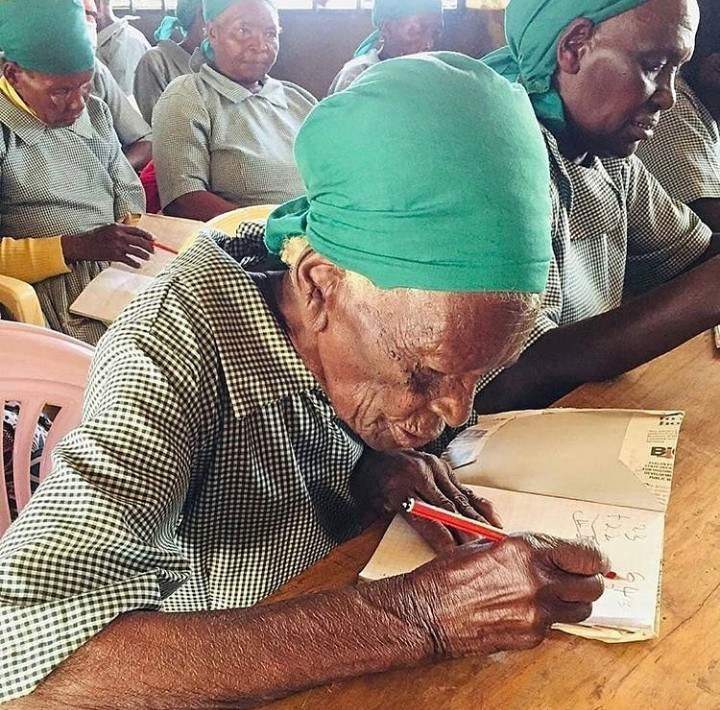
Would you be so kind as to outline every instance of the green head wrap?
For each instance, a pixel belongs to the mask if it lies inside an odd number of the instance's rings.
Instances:
[[[304,235],[314,249],[340,267],[362,274],[383,290],[400,287],[452,292],[484,292],[493,291],[542,292],[546,285],[551,254],[551,208],[547,151],[525,90],[504,79],[479,61],[460,54],[440,52],[387,60],[368,69],[350,88],[326,98],[311,112],[297,136],[294,155],[308,195],[281,206],[268,218],[265,241],[271,253],[280,253],[288,236]]]
[[[95,58],[89,31],[86,23],[83,3],[79,0],[0,0],[0,45],[6,60],[16,63],[25,69],[51,75],[65,75],[94,70]]]
[[[179,31],[184,38],[192,25],[195,19],[198,8],[202,8],[202,0],[178,0],[176,10],[175,16],[168,16],[164,17],[154,34],[156,41],[169,40],[175,31]]]
[[[641,5],[648,0],[511,0],[505,15],[505,29],[508,46],[488,55],[482,60],[511,81],[519,81],[529,93],[537,116],[551,131],[560,132],[565,128],[565,114],[561,97],[551,84],[557,66],[556,53],[558,39],[567,26],[576,18],[587,18],[597,24]]]
[[[375,0],[372,13],[372,20],[374,28],[380,28],[383,22],[421,14],[434,13],[443,13],[442,0]],[[380,38],[380,31],[377,29],[361,43],[355,52],[355,57],[367,54],[375,47]]]

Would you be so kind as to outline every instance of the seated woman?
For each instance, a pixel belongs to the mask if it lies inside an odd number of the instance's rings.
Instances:
[[[209,61],[196,73],[176,79],[166,90],[158,102],[153,116],[154,158],[161,201],[165,214],[205,221],[236,208],[258,204],[277,204],[298,196],[303,189],[293,156],[293,144],[300,126],[316,102],[308,92],[293,84],[272,79],[267,74],[277,59],[280,31],[277,11],[270,0],[205,0],[208,41],[203,46]]]
[[[307,195],[279,208],[255,238],[202,237],[128,307],[99,346],[89,383],[82,424],[55,449],[55,468],[0,544],[0,625],[13,662],[0,664],[0,702],[18,698],[7,710],[53,706],[59,698],[68,707],[119,707],[155,708],[250,707],[313,685],[447,658],[530,647],[542,641],[554,622],[586,619],[602,589],[608,562],[588,543],[517,534],[495,545],[476,543],[444,550],[434,561],[407,575],[297,598],[289,603],[257,603],[356,532],[362,510],[395,509],[410,492],[468,515],[493,517],[491,504],[457,485],[443,460],[410,450],[434,440],[447,424],[461,427],[470,414],[475,384],[484,371],[514,359],[535,318],[551,259],[548,161],[526,94],[475,60],[448,52],[381,63],[349,88],[318,105],[297,136],[296,152]],[[269,250],[290,268],[258,271]],[[437,115],[451,115],[439,140]]]
[[[443,27],[442,8],[442,0],[376,0],[373,7],[372,16],[373,25],[376,29],[357,49],[353,58],[344,65],[331,84],[328,93],[331,94],[345,89],[361,74],[369,67],[385,59],[433,50],[437,47]]]
[[[640,146],[637,154],[670,195],[677,200],[686,204],[715,232],[720,232],[720,134],[717,121],[720,117],[720,8],[714,0],[699,0],[700,22],[693,57],[682,69],[676,80],[677,100],[673,108],[664,114],[654,132],[654,136]]]
[[[128,96],[132,96],[135,71],[139,61],[151,46],[141,31],[128,23],[141,18],[129,15],[119,18],[114,14],[113,7],[114,0],[97,0],[98,10],[98,37],[97,56],[106,65],[121,88]]]
[[[106,65],[96,58],[91,94],[106,103],[112,116],[114,128],[126,157],[138,174],[152,160],[152,144],[151,129],[114,78]],[[97,48],[97,24],[98,12],[95,0],[84,0],[85,17],[93,44]]]
[[[135,265],[134,259],[146,259],[153,248],[151,236],[143,231],[117,224],[126,214],[144,211],[143,191],[138,179],[121,150],[107,106],[89,94],[95,62],[82,4],[74,0],[60,0],[42,5],[43,11],[28,13],[23,0],[8,0],[0,4],[0,42],[6,58],[0,83],[0,121],[5,139],[0,143],[0,202],[2,209],[0,224],[0,272],[34,283],[48,326],[94,345],[105,330],[103,323],[70,315],[69,306],[110,259]],[[63,37],[63,43],[47,42],[47,37],[57,34]]]
[[[175,79],[191,72],[191,59],[203,40],[205,27],[201,0],[178,0],[175,16],[168,16],[164,18],[154,35],[158,44],[143,56],[136,69],[134,83],[134,94],[140,111],[147,123],[151,124],[154,107],[167,86]],[[175,31],[183,38],[179,43],[172,40]]]

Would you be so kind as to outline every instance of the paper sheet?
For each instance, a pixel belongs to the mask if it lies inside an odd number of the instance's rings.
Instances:
[[[177,255],[157,247],[148,261],[142,263],[141,268],[135,269],[124,264],[114,263],[98,275],[83,291],[70,307],[71,313],[101,321],[108,325],[113,322],[132,299],[149,287],[153,280]],[[142,215],[133,217],[129,222],[153,234],[157,242],[177,252],[181,252],[204,225],[197,221],[167,217],[162,215]]]
[[[666,508],[670,490],[676,445],[683,416],[681,412],[650,412],[622,410],[588,410],[553,409],[540,411],[517,412],[481,417],[477,425],[459,436],[448,448],[446,456],[456,470],[458,478],[465,483],[607,504],[662,511]]]
[[[653,636],[658,606],[658,591],[663,545],[664,515],[659,512],[596,504],[472,486],[478,494],[493,501],[508,532],[534,530],[569,539],[590,538],[609,555],[614,569],[624,579],[606,580],[606,591],[594,606],[592,616],[582,626],[612,626],[627,630],[644,632],[645,636]],[[401,516],[397,515],[369,563],[360,574],[362,579],[369,580],[393,576],[407,572],[431,560],[435,553]]]

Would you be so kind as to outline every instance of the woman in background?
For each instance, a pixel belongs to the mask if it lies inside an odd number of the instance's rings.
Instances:
[[[292,83],[272,79],[268,73],[277,60],[280,28],[277,10],[269,0],[205,0],[204,7],[208,39],[202,46],[208,61],[195,73],[181,77],[172,82],[158,101],[153,116],[154,157],[161,203],[166,214],[205,221],[239,207],[261,204],[276,204],[295,198],[304,191],[293,157],[293,144],[299,128],[316,102],[312,95]]]
[[[134,82],[134,93],[140,111],[147,122],[151,124],[153,110],[159,98],[167,86],[175,79],[191,72],[191,59],[204,39],[204,22],[202,0],[178,0],[175,16],[165,16],[154,35],[158,44],[144,55],[137,66]],[[172,38],[176,30],[183,39],[176,43]]]
[[[385,59],[433,50],[437,48],[443,28],[442,0],[376,0],[371,17],[376,30],[358,47],[352,60],[347,62],[332,82],[328,93],[331,94],[346,88],[369,67]]]

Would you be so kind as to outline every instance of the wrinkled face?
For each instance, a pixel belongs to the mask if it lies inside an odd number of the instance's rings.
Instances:
[[[82,72],[68,75],[49,75],[23,69],[13,63],[9,62],[4,65],[3,71],[9,82],[25,102],[47,126],[55,128],[70,126],[78,119],[85,109],[86,101],[91,89],[93,75],[93,71]]]
[[[244,86],[250,86],[264,79],[276,61],[279,49],[279,36],[280,30],[277,12],[263,0],[243,0],[232,5],[218,17],[207,25],[207,33],[215,54],[215,64],[219,71]]]
[[[461,426],[470,415],[477,381],[489,370],[510,364],[517,358],[534,320],[535,311],[517,302],[472,294],[444,294],[404,290],[394,290],[365,297],[354,294],[340,298],[328,315],[328,326],[319,341],[326,391],[338,415],[370,446],[378,450],[389,450],[420,447],[438,437],[446,425]]]
[[[402,56],[422,52],[433,51],[438,45],[441,37],[443,26],[442,13],[424,13],[408,17],[385,21],[382,26],[381,30],[383,41],[383,55],[388,58]]]
[[[650,0],[637,8],[610,19],[595,28],[587,41],[578,41],[576,66],[566,58],[564,68],[562,61],[562,39],[558,50],[560,68],[556,77],[571,125],[580,142],[588,150],[597,155],[627,157],[635,152],[640,141],[650,138],[662,112],[672,107],[675,100],[674,82],[679,67],[692,56],[699,16],[696,0]]]

